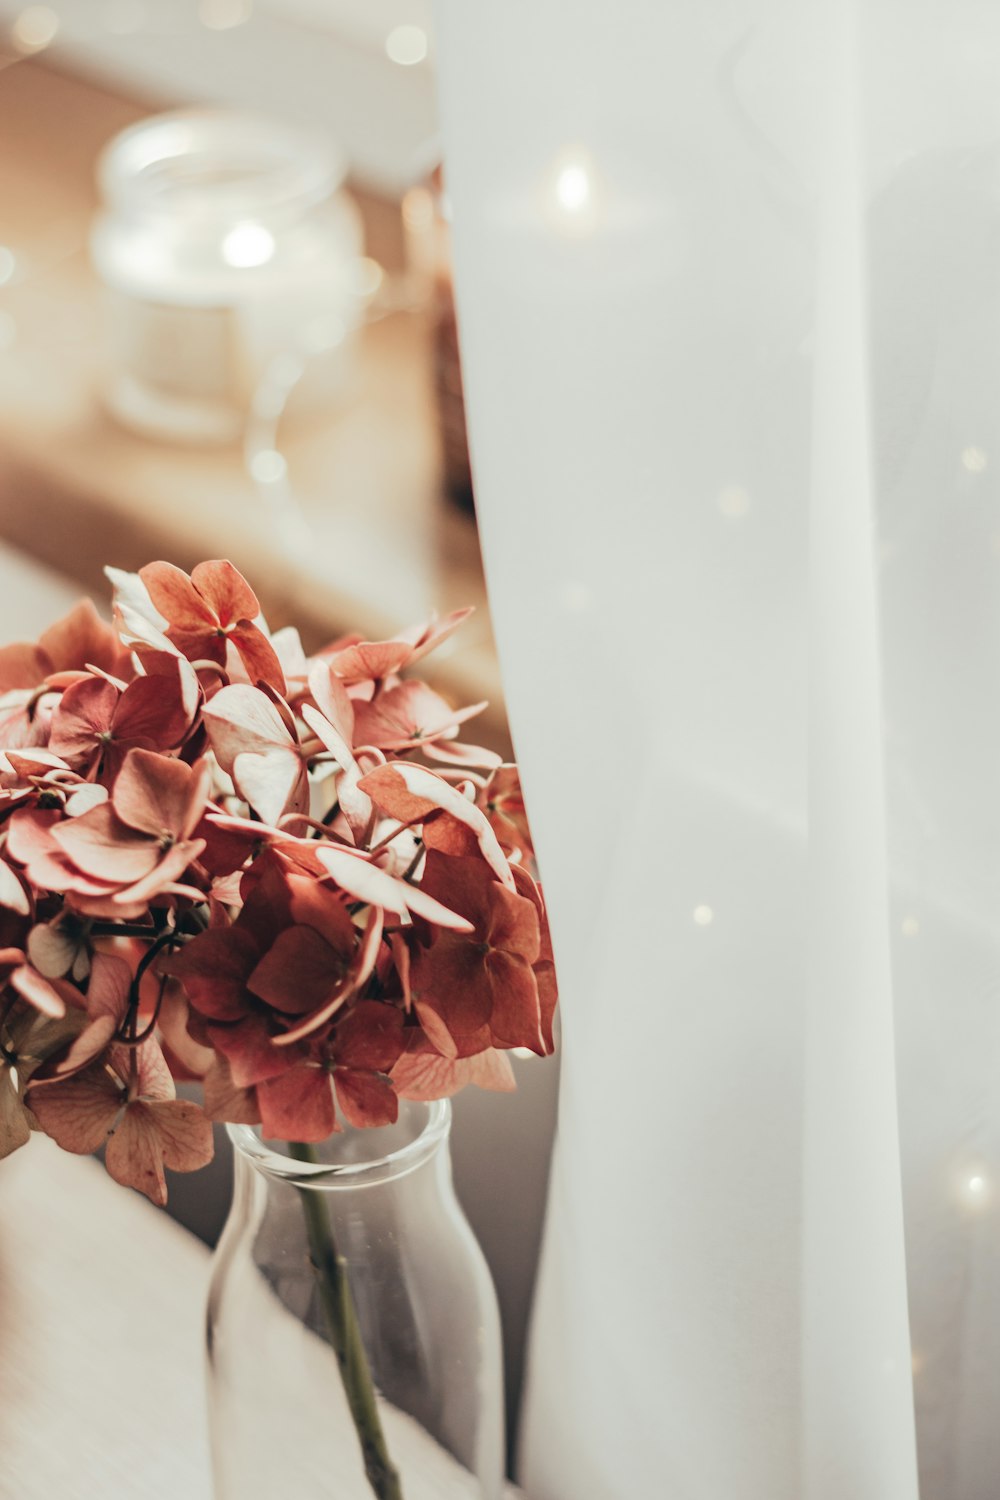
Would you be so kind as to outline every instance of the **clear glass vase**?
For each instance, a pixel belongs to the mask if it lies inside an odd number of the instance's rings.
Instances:
[[[214,1260],[208,1311],[209,1416],[216,1500],[450,1500],[498,1500],[502,1492],[503,1439],[502,1382],[499,1316],[489,1270],[453,1193],[448,1142],[451,1114],[449,1102],[403,1103],[397,1125],[373,1130],[346,1129],[316,1148],[270,1146],[249,1126],[229,1126],[235,1157],[234,1203]]]

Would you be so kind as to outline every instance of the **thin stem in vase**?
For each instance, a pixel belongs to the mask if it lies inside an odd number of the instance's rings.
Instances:
[[[312,1264],[321,1301],[328,1338],[337,1360],[347,1400],[360,1442],[366,1475],[377,1500],[404,1500],[400,1477],[388,1454],[373,1383],[351,1290],[346,1260],[337,1250],[322,1192],[300,1187]],[[293,1159],[312,1164],[320,1164],[314,1146],[290,1141],[288,1150]]]

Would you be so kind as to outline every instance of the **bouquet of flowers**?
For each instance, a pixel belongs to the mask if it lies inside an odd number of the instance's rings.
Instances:
[[[206,1164],[213,1151],[211,1120],[260,1125],[266,1139],[319,1142],[341,1126],[379,1126],[396,1120],[399,1098],[440,1099],[468,1084],[512,1089],[509,1048],[551,1052],[555,981],[543,899],[529,869],[531,850],[516,769],[458,736],[483,704],[456,710],[409,670],[462,622],[464,611],[377,643],[346,637],[307,659],[295,630],[268,631],[252,589],[230,562],[215,560],[186,573],[163,561],[129,575],[112,569],[113,627],[86,600],[35,642],[0,649],[0,1156],[9,1155],[38,1128],[72,1153],[104,1152],[111,1177],[165,1203],[165,1168],[186,1172]],[[203,1103],[176,1098],[177,1080],[201,1080]]]

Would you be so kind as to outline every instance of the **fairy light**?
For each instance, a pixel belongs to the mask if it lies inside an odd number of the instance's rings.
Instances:
[[[249,467],[252,478],[261,484],[275,484],[281,482],[287,475],[287,463],[284,457],[278,450],[265,448],[254,453],[249,462]]]
[[[395,27],[387,36],[385,42],[385,51],[390,60],[400,66],[414,66],[425,60],[428,54],[428,38],[426,33],[421,27],[410,24],[404,24]]]
[[[588,152],[580,148],[569,148],[559,153],[552,163],[545,181],[543,215],[558,233],[572,237],[586,237],[596,229],[602,218],[599,179]]]
[[[344,341],[348,331],[348,326],[342,314],[334,312],[312,320],[300,335],[301,347],[310,355],[320,354],[335,348]]]
[[[694,923],[700,926],[706,926],[711,925],[714,919],[714,911],[709,905],[702,904],[695,907],[692,914]]]
[[[736,519],[744,517],[749,511],[751,506],[750,496],[744,488],[733,484],[722,489],[717,498],[718,508],[722,515],[730,519]]]
[[[920,925],[918,920],[915,916],[907,915],[901,920],[900,929],[904,937],[912,938],[919,934],[920,929]]]
[[[576,162],[565,165],[557,174],[554,190],[557,203],[567,214],[577,214],[584,210],[591,200],[592,189],[589,174],[582,163]]]
[[[969,472],[976,474],[982,473],[988,466],[987,454],[980,448],[971,446],[963,450],[961,457],[962,466]]]
[[[222,242],[221,253],[226,263],[235,268],[254,268],[268,263],[274,256],[276,249],[275,237],[264,225],[252,222],[244,222],[234,226],[226,235]]]
[[[28,54],[43,50],[51,44],[59,31],[59,18],[50,7],[43,5],[31,5],[20,12],[11,29],[11,40],[19,53]]]
[[[17,264],[15,254],[6,246],[0,245],[0,286],[6,285],[13,278]]]
[[[405,229],[416,234],[425,231],[434,223],[434,203],[432,195],[429,190],[423,187],[415,187],[408,190],[402,201],[401,210]]]
[[[364,298],[373,296],[380,288],[384,280],[384,271],[380,264],[371,257],[358,257],[349,269],[349,279],[351,290],[356,296]]]
[[[958,1197],[968,1211],[981,1212],[986,1209],[992,1197],[992,1184],[990,1179],[979,1165],[960,1176],[957,1185]]]

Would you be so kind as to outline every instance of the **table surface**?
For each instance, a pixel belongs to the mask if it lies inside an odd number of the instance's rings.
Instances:
[[[97,1162],[65,1153],[38,1135],[0,1166],[0,1500],[103,1500],[110,1496],[139,1500],[211,1500],[203,1369],[204,1317],[209,1255],[201,1243],[134,1192],[115,1185]],[[412,1457],[404,1427],[393,1429],[396,1455],[404,1465],[427,1462],[418,1449]],[[439,1500],[466,1492],[446,1485],[429,1490]]]

